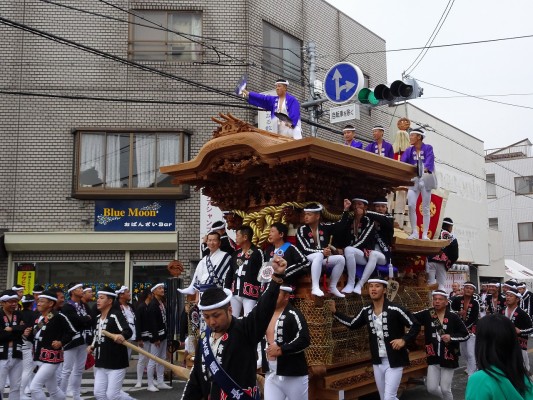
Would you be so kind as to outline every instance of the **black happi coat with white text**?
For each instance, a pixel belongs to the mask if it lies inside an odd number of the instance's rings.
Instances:
[[[34,361],[40,361],[46,363],[57,364],[63,362],[63,349],[53,349],[52,342],[60,340],[63,346],[67,345],[77,332],[66,316],[57,311],[53,311],[43,317],[42,314],[35,322],[32,335],[29,339],[34,341]]]
[[[522,297],[520,300],[520,308],[523,309],[531,318],[533,311],[533,297],[531,292],[530,292],[527,288],[522,295]]]
[[[487,314],[499,314],[505,307],[505,297],[500,294],[502,293],[498,292],[498,299],[495,306],[492,300],[493,299],[493,295],[492,294],[488,294],[485,299],[486,305],[486,310]]]
[[[221,366],[236,383],[250,394],[251,391],[256,390],[257,345],[263,337],[274,313],[279,292],[279,284],[271,281],[253,309],[247,316],[240,318],[232,318],[229,328],[222,338],[214,355]],[[226,395],[215,382],[212,382],[205,364],[201,346],[201,340],[199,340],[193,367],[190,376],[183,393],[182,400],[198,400],[205,399],[216,400],[225,399]]]
[[[258,274],[263,262],[263,252],[253,244],[247,252],[240,249],[234,252],[231,258],[230,269],[226,274],[225,283],[225,287],[232,290],[233,294],[247,299],[257,300],[260,293],[260,284],[257,278]]]
[[[467,309],[465,310],[465,301],[464,296],[457,296],[452,299],[451,303],[451,307],[452,311],[459,313],[463,311],[466,311],[465,316],[460,316],[469,332],[469,333],[474,334],[476,333],[476,325],[479,318],[480,305],[478,297],[472,296],[469,302]]]
[[[0,360],[7,360],[8,356],[9,343],[13,342],[13,352],[12,357],[15,359],[22,359],[22,335],[26,326],[24,325],[22,312],[18,311],[13,312],[10,319],[1,307],[0,309],[0,318],[1,322],[0,331]],[[5,331],[6,327],[11,327],[13,331]],[[0,393],[4,389],[0,388]]]
[[[306,360],[304,351],[310,344],[310,334],[307,323],[302,313],[289,302],[284,310],[277,319],[274,330],[274,341],[281,349],[282,355],[277,358],[277,367],[276,374],[280,376],[301,376],[308,375],[308,366]],[[268,372],[268,362],[263,363],[266,367],[264,372]],[[267,360],[265,352],[263,350],[263,360]]]
[[[127,340],[131,337],[133,333],[126,319],[119,308],[111,308],[104,320],[100,319],[101,313],[96,317],[96,326],[93,343],[94,347],[95,367],[115,370],[129,367],[129,361],[127,347],[117,343],[113,340],[102,334],[102,329],[114,334],[120,334]]]
[[[439,365],[445,368],[457,368],[459,356],[459,342],[468,340],[470,336],[465,325],[459,316],[447,308],[446,309],[442,324],[443,333],[440,334],[436,331],[440,328],[434,323],[438,318],[436,314],[432,315],[430,309],[421,310],[413,314],[424,328],[425,342],[428,365]],[[449,334],[451,338],[450,342],[446,344],[439,338],[444,334]]]
[[[517,335],[518,342],[522,350],[528,350],[528,338],[531,333],[533,333],[533,324],[531,319],[529,315],[523,310],[518,306],[510,317],[511,322],[513,322],[514,326],[521,331]],[[501,309],[501,314],[507,316],[506,312],[507,308]]]
[[[406,345],[401,350],[394,350],[390,343],[394,339],[403,339],[407,343],[415,339],[420,329],[420,325],[410,312],[402,307],[385,299],[381,315],[383,322],[383,333],[387,357],[392,368],[401,367],[409,365],[409,357]],[[373,304],[362,308],[358,315],[352,318],[338,312],[334,314],[334,318],[344,325],[351,329],[357,329],[367,324],[369,334],[371,355],[373,364],[381,364],[381,360],[379,353],[378,337],[374,326],[373,317]],[[406,328],[410,329],[406,332]]]
[[[310,262],[298,248],[291,244],[284,253],[283,257],[287,262],[287,266],[285,274],[285,284],[291,285],[296,283],[296,279],[303,274],[309,272]],[[274,258],[276,249],[273,245],[269,245],[264,252],[264,261],[269,262]]]
[[[135,317],[136,315],[135,321],[137,336],[136,340],[148,341],[150,340],[151,334],[148,324],[148,305],[143,300],[137,307],[135,311]]]
[[[328,223],[320,222],[318,225],[318,236],[315,241],[313,234],[317,235],[317,232],[312,232],[311,228],[307,225],[300,226],[297,231],[297,247],[306,256],[313,253],[321,253],[330,243],[331,236],[339,232],[339,228],[346,225],[350,214],[345,210],[340,221],[333,223]],[[336,244],[338,238],[334,237],[334,241]]]
[[[91,337],[91,330],[93,325],[93,321],[91,317],[88,313],[83,303],[70,300],[63,305],[61,312],[63,314],[68,318],[77,332],[69,343],[70,344],[64,346],[64,350],[68,350],[82,345],[91,344],[86,340]]]
[[[160,302],[155,296],[148,305],[146,314],[147,316],[147,326],[150,333],[150,337],[149,339],[151,343],[167,339],[166,309],[164,302]]]

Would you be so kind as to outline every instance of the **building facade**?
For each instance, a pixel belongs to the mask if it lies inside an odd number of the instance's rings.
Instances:
[[[525,267],[522,271],[528,272],[533,266],[533,169],[532,144],[529,139],[525,139],[504,148],[485,150],[485,160],[488,212],[488,224],[491,229],[501,232],[503,247],[504,260],[512,260]],[[529,279],[533,279],[533,271],[532,271]]]
[[[303,103],[309,96],[309,61],[306,49],[310,41],[316,43],[318,80],[335,63],[346,57],[362,69],[369,87],[387,81],[385,52],[357,56],[348,54],[385,50],[385,41],[322,0],[289,0],[284,2],[249,0],[218,1],[116,0],[113,7],[100,1],[76,3],[60,0],[54,4],[33,0],[9,0],[0,2],[0,48],[2,71],[0,78],[0,114],[2,138],[0,156],[0,228],[4,233],[4,252],[0,261],[0,287],[10,287],[16,282],[64,285],[76,280],[95,286],[124,283],[138,292],[145,283],[167,278],[166,264],[177,257],[190,269],[199,258],[200,196],[193,188],[175,186],[158,170],[159,166],[183,162],[194,157],[216,127],[209,117],[229,112],[246,121],[257,121],[257,110],[247,108],[246,103],[232,94],[236,83],[243,74],[249,75],[248,89],[261,92],[271,90],[276,79],[282,76],[290,81],[289,91]],[[353,123],[363,139],[369,140],[373,124],[384,124],[388,116],[368,109]],[[320,123],[331,130],[319,128],[316,136],[340,143],[342,125],[329,124],[327,102]],[[311,133],[308,124],[303,124],[304,137]]]

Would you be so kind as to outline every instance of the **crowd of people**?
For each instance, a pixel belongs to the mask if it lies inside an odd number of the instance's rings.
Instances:
[[[167,356],[167,339],[164,283],[158,283],[146,289],[136,310],[131,303],[131,294],[128,287],[122,286],[117,291],[106,285],[97,291],[95,304],[91,305],[94,295],[91,287],[84,287],[81,283],[73,282],[67,285],[66,296],[62,288],[51,287],[46,290],[40,285],[35,286],[32,295],[23,296],[24,287],[16,286],[0,295],[0,317],[3,321],[3,328],[0,332],[0,389],[9,381],[9,400],[46,399],[45,388],[52,400],[64,400],[67,396],[77,400],[81,400],[82,373],[94,365],[94,397],[99,400],[127,400],[132,398],[121,389],[131,357],[131,350],[121,344],[129,341],[163,359]],[[163,367],[140,355],[137,372],[137,387],[141,387],[143,374],[146,367],[149,392],[172,388],[164,382]]]

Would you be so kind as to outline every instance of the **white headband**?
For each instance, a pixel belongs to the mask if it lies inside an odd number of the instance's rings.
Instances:
[[[101,290],[96,293],[99,295],[101,294],[110,296],[114,297],[117,297],[116,293],[112,292],[110,292]]]
[[[92,288],[90,287],[86,287],[88,288],[84,288],[83,291],[84,292],[90,291],[91,290],[92,292]]]
[[[366,282],[371,283],[380,283],[386,285],[384,286],[388,286],[388,282],[386,280],[378,279],[370,279]]]
[[[220,308],[225,305],[229,303],[232,297],[232,291],[229,289],[225,288],[224,290],[223,288],[225,295],[226,293],[226,298],[216,304],[208,305],[202,306],[204,305],[199,304],[198,307],[200,311],[204,311]]]
[[[351,131],[355,132],[357,130],[354,128],[345,128],[344,127],[343,132],[350,131],[351,133]]]
[[[509,290],[505,292],[506,295],[510,293],[511,294],[519,298],[523,297],[521,296],[523,295],[519,292],[514,292],[510,290]]]
[[[443,296],[447,298],[449,298],[449,294],[443,291],[432,291],[432,296],[438,295]]]
[[[164,286],[164,283],[159,283],[155,285],[151,288],[151,292],[153,293],[155,289],[157,289],[159,287]]]
[[[319,212],[323,210],[323,209],[322,205],[318,205],[318,208],[316,209],[304,208],[303,212]]]
[[[293,291],[292,287],[288,286],[280,286],[280,290],[284,291],[288,293],[292,293]]]
[[[55,302],[57,302],[58,299],[55,297],[47,295],[42,295],[42,294],[38,296],[39,300],[41,298],[45,298],[51,300]]]
[[[287,86],[289,85],[289,81],[285,80],[278,80],[274,83],[277,84],[283,84]]]
[[[16,291],[23,290],[24,288],[24,286],[14,286],[10,289]]]
[[[364,203],[368,205],[368,200],[361,198],[354,198],[350,201],[354,202],[358,201]]]
[[[470,286],[474,288],[474,289],[478,289],[477,288],[474,284],[470,283],[466,283],[462,286]]]
[[[114,292],[118,295],[122,294],[123,293],[127,290],[128,290],[128,287],[123,285],[122,285],[120,289]]]
[[[2,302],[12,300],[18,300],[18,295],[14,294],[16,295],[4,295],[0,297],[0,301]]]
[[[77,284],[72,287],[66,291],[69,293],[74,290],[83,286],[83,284],[79,283],[81,284]]]
[[[378,205],[388,205],[388,202],[376,201],[374,202],[373,203],[373,204]]]
[[[40,294],[44,291],[33,291],[33,294]]]

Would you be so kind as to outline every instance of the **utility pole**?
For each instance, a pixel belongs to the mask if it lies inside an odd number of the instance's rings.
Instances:
[[[317,98],[315,96],[314,83],[316,79],[316,55],[315,51],[316,47],[314,42],[309,42],[307,50],[308,54],[309,66],[309,70],[308,74],[309,78],[309,101],[312,102]],[[316,113],[316,107],[309,107],[309,118],[311,122],[317,122]],[[316,138],[317,131],[317,127],[311,124],[311,135]]]

